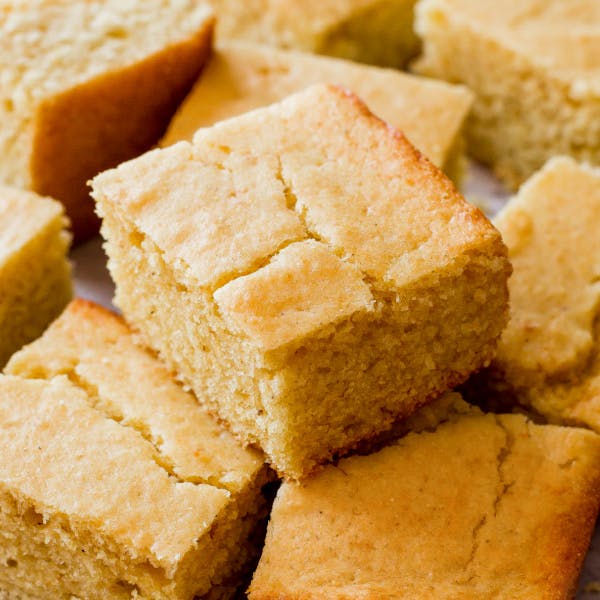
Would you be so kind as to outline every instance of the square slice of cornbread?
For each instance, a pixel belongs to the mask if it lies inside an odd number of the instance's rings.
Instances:
[[[423,55],[417,66],[418,72],[470,86],[476,97],[467,132],[470,153],[493,168],[497,175],[515,188],[554,155],[565,154],[581,161],[600,164],[600,3],[596,0],[521,0],[517,2],[498,2],[494,0],[422,0],[417,8],[416,27],[424,41]]]
[[[403,132],[416,147],[455,181],[460,179],[464,160],[462,154],[463,147],[462,128],[472,102],[472,94],[465,88],[409,75],[398,71],[362,65],[347,61],[249,44],[230,43],[221,45],[216,49],[198,81],[174,117],[160,145],[165,146],[184,140],[191,140],[197,129],[280,100],[313,84],[322,83],[341,84],[360,96],[373,112]]]
[[[305,0],[210,0],[218,17],[217,35],[219,39],[242,40],[283,48],[334,56],[362,62],[394,67],[403,66],[418,50],[418,39],[413,30],[413,10],[416,0],[323,0],[319,2]]]
[[[0,436],[3,448],[12,443],[17,446],[0,457],[0,486],[4,519],[0,535],[0,588],[25,592],[37,598],[81,597],[131,598],[135,590],[138,598],[190,598],[207,593],[215,585],[225,588],[236,583],[258,551],[251,538],[258,521],[265,516],[266,506],[260,489],[270,477],[260,452],[244,448],[200,407],[195,398],[174,382],[167,370],[157,359],[135,345],[130,331],[120,318],[91,303],[75,299],[41,338],[14,355],[5,370],[10,376],[0,382]],[[22,468],[15,480],[15,469]],[[4,464],[13,460],[18,466]]]
[[[372,115],[356,96],[332,86],[318,85],[278,103],[198,131],[192,144],[184,142],[152,152],[94,178],[93,187],[103,225],[110,270],[117,287],[115,301],[142,337],[240,438],[261,447],[280,474],[295,478],[305,475],[328,458],[391,426],[394,420],[461,381],[490,360],[506,318],[508,265],[505,248],[498,233],[478,210],[466,203],[449,181],[398,132]]]
[[[510,321],[501,338],[496,359],[475,381],[475,389],[483,385],[482,397],[493,395],[499,404],[516,403],[532,409],[553,421],[580,422],[600,432],[600,348],[598,344],[600,323],[598,317],[600,306],[600,240],[597,234],[600,209],[600,169],[581,165],[569,158],[559,157],[552,160],[526,183],[494,220],[506,242],[514,269],[509,285],[511,302]]]
[[[560,599],[573,597],[600,503],[600,436],[589,430],[534,424],[521,415],[494,415],[472,412],[451,415],[434,428],[410,434],[375,454],[344,459],[300,483],[284,482],[279,490],[270,519],[265,547],[249,591],[250,600],[281,598],[323,600],[377,599],[420,600],[494,599],[499,600]]]
[[[71,269],[66,256],[71,237],[66,231],[67,223],[62,206],[54,200],[14,188],[0,185],[0,369],[11,355],[25,344],[39,336],[51,321],[58,316],[72,296]]]
[[[76,242],[98,232],[98,223],[85,181],[99,172],[147,150],[160,138],[173,113],[197,77],[209,51],[213,24],[212,8],[195,0],[147,0],[142,4],[128,0],[34,0],[30,1],[0,0],[0,154],[0,181],[56,198],[64,203],[72,223]]]

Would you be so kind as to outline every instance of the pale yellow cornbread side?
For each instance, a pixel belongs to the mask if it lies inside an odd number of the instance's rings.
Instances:
[[[143,152],[159,139],[173,113],[195,80],[208,54],[213,26],[213,16],[208,5],[189,0],[151,0],[144,2],[144,10],[133,0],[27,0],[18,2],[2,0],[0,4],[0,147],[3,159],[0,163],[0,181],[57,198],[65,204],[78,241],[98,232],[98,224],[86,184],[87,180],[100,171]]]
[[[362,62],[400,68],[417,52],[419,44],[418,39],[413,30],[413,10],[416,0],[323,0],[319,2],[294,0],[210,0],[218,17],[217,33],[218,39],[241,40],[289,49],[334,56]]]
[[[279,473],[294,478],[304,476],[320,463],[391,426],[394,421],[459,382],[492,358],[497,337],[505,324],[508,265],[500,236],[479,211],[466,203],[443,174],[416,151],[401,134],[372,115],[356,97],[335,87],[318,85],[270,107],[251,112],[197,132],[193,144],[182,142],[150,153],[94,178],[93,187],[103,225],[111,274],[116,283],[116,303],[149,346],[155,349],[209,407],[243,440],[260,446]]]
[[[507,244],[514,271],[509,283],[511,302],[510,321],[501,338],[497,356],[491,367],[476,383],[487,388],[483,395],[493,394],[503,402],[514,402],[533,409],[555,422],[579,422],[600,431],[600,404],[598,398],[600,383],[600,354],[598,346],[598,311],[600,307],[600,242],[597,235],[597,220],[600,209],[600,169],[583,166],[568,158],[554,158],[526,183],[495,220]]]
[[[463,145],[462,128],[472,103],[472,94],[465,88],[409,75],[398,71],[361,65],[347,61],[249,44],[231,42],[221,44],[216,48],[200,78],[177,112],[161,142],[162,147],[184,140],[190,141],[197,129],[280,100],[313,84],[322,83],[333,83],[342,85],[360,96],[374,113],[402,131],[416,147],[455,181],[460,180],[464,161],[462,154]]]
[[[36,194],[0,185],[0,369],[11,355],[25,344],[35,339],[62,310],[72,296],[71,269],[66,256],[69,248],[70,236],[66,231],[68,223],[61,205],[52,199],[41,197]]]
[[[596,0],[527,0],[499,3],[492,0],[423,0],[417,7],[416,27],[424,41],[423,54],[416,67],[418,72],[469,86],[476,96],[467,130],[468,147],[474,156],[492,167],[498,176],[515,188],[553,156],[563,154],[592,163],[600,163],[600,6]]]
[[[456,600],[494,598],[498,600],[563,599],[573,596],[600,502],[600,436],[588,430],[533,424],[520,415],[485,415],[474,412],[453,416],[432,429],[410,434],[375,454],[344,459],[300,483],[284,482],[279,490],[271,516],[264,551],[249,591],[250,600],[300,599],[304,600],[397,599],[425,599]]]

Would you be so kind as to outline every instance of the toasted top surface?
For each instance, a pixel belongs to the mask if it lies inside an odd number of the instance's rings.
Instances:
[[[36,511],[48,518],[59,514],[76,527],[92,528],[113,539],[134,559],[145,559],[171,573],[187,552],[193,549],[198,538],[209,531],[213,521],[228,501],[228,492],[206,485],[178,481],[160,466],[155,448],[139,433],[123,426],[90,406],[88,396],[61,377],[50,382],[26,380],[8,376],[0,376],[0,475],[0,487],[10,490],[16,497],[34,505]]]
[[[61,204],[49,198],[42,197],[34,193],[21,190],[16,188],[0,185],[0,269],[18,251],[33,238],[49,227],[54,227],[59,231],[66,223],[64,216],[64,211]]]
[[[165,146],[184,140],[191,140],[196,129],[275,102],[312,84],[321,83],[334,83],[342,85],[359,95],[376,114],[404,132],[414,145],[438,166],[442,166],[469,110],[473,95],[465,88],[413,76],[395,70],[372,67],[342,60],[248,44],[228,43],[217,48],[198,82],[174,118],[160,145]]]
[[[494,0],[426,0],[420,8],[437,20],[440,10],[457,19],[464,20],[472,27],[525,55],[529,60],[547,69],[555,76],[561,77],[572,85],[573,96],[580,96],[590,92],[597,96],[600,92],[600,4],[595,0],[525,0],[499,3]]]
[[[97,176],[93,183],[95,199],[109,203],[112,213],[128,220],[143,234],[151,238],[185,284],[214,291],[234,279],[260,270],[288,244],[316,237],[334,255],[358,269],[373,291],[399,293],[403,286],[427,274],[450,268],[470,253],[503,256],[504,249],[499,236],[479,210],[467,204],[444,175],[416,151],[402,135],[372,115],[354,95],[332,86],[318,85],[274,105],[220,123],[196,133],[193,144],[184,142],[143,156]],[[289,286],[272,285],[271,296],[290,294]],[[323,316],[313,310],[312,326],[321,324]],[[290,273],[304,262],[290,261]],[[244,285],[239,286],[236,293],[245,294]],[[316,280],[320,273],[310,272]]]
[[[98,306],[82,300],[74,300],[41,338],[14,355],[5,369],[6,373],[28,378],[48,379],[65,374],[73,383],[86,391],[93,407],[119,422],[123,426],[139,431],[153,445],[162,465],[184,481],[208,483],[237,493],[243,491],[263,468],[264,460],[259,452],[241,447],[237,441],[202,409],[192,394],[184,391],[160,362],[134,344],[132,335],[122,319]]]
[[[284,483],[279,491],[271,517],[265,549],[251,587],[250,598],[300,597],[321,598],[562,598],[571,596],[598,510],[600,437],[586,430],[535,425],[518,415],[466,415],[439,426],[434,432],[412,433],[397,443],[373,455],[346,459],[300,484]]]

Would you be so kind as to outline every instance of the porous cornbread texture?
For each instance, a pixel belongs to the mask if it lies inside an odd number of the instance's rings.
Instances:
[[[40,339],[13,356],[5,372],[24,378],[6,377],[0,381],[0,438],[3,447],[15,445],[0,458],[0,486],[4,521],[0,536],[0,587],[42,598],[131,598],[187,598],[207,593],[215,585],[230,586],[256,552],[250,538],[259,518],[264,518],[265,504],[260,488],[269,478],[261,453],[243,449],[235,439],[202,410],[193,396],[182,389],[156,359],[134,345],[130,332],[121,319],[93,304],[76,299]]]
[[[0,185],[0,368],[4,365],[12,353],[39,336],[51,321],[57,317],[71,298],[72,290],[70,266],[66,257],[71,237],[65,230],[67,223],[62,206],[49,198],[44,198],[32,193]]]
[[[600,4],[595,0],[523,0],[519,2],[498,2],[491,0],[424,0],[418,5],[416,27],[424,41],[424,54],[416,68],[419,72],[468,85],[477,94],[467,132],[469,149],[475,157],[492,166],[497,175],[515,188],[554,155],[568,154],[579,160],[600,164]]]
[[[210,0],[218,17],[218,39],[240,40],[328,55],[385,66],[400,67],[418,50],[418,39],[413,30],[413,8],[416,0],[308,0],[244,0]]]
[[[600,431],[600,350],[598,346],[598,312],[600,305],[600,241],[597,234],[598,215],[600,210],[600,170],[578,164],[571,159],[562,157],[553,159],[538,173],[530,179],[497,217],[495,221],[507,244],[514,272],[510,281],[511,313],[509,324],[501,338],[496,359],[476,382],[487,387],[484,396],[495,394],[500,402],[515,402],[534,409],[553,421],[581,422]]]
[[[184,142],[150,153],[96,177],[93,186],[103,224],[110,271],[117,285],[115,301],[143,338],[243,440],[261,446],[279,473],[294,478],[303,476],[329,457],[384,429],[490,360],[505,320],[509,266],[500,236],[478,210],[468,205],[442,173],[417,152],[401,134],[373,116],[355,96],[335,87],[318,85],[281,102],[198,131],[192,144]]]
[[[270,519],[265,548],[248,594],[252,600],[283,598],[290,599],[482,599],[515,600],[571,598],[574,594],[578,575],[592,532],[600,500],[600,436],[587,430],[531,423],[520,415],[486,415],[472,411],[445,419],[434,429],[411,434],[373,455],[347,458],[300,483],[284,482],[279,490]]]
[[[220,45],[213,54],[201,77],[174,117],[160,145],[166,146],[182,140],[191,140],[197,129],[280,100],[313,84],[322,83],[340,83],[360,96],[373,112],[402,131],[418,149],[456,181],[460,178],[463,165],[462,151],[463,147],[462,128],[472,102],[472,94],[464,88],[413,76],[392,70],[386,70],[345,61],[295,52],[286,52],[263,46],[231,43]]]
[[[0,181],[59,199],[65,204],[77,239],[83,239],[98,230],[98,223],[85,182],[97,173],[146,150],[159,139],[173,113],[196,78],[209,50],[213,21],[210,7],[191,0],[150,0],[143,3],[143,11],[135,0],[28,0],[19,2],[2,0],[0,4],[0,144]]]

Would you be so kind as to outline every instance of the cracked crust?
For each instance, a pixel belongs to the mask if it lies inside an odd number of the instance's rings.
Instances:
[[[572,595],[594,524],[600,500],[600,437],[586,430],[534,425],[519,415],[484,415],[474,412],[454,416],[434,429],[410,434],[376,454],[345,459],[300,484],[288,482],[281,486],[273,509],[265,549],[250,589],[251,600],[281,599],[426,598],[563,599]]]

